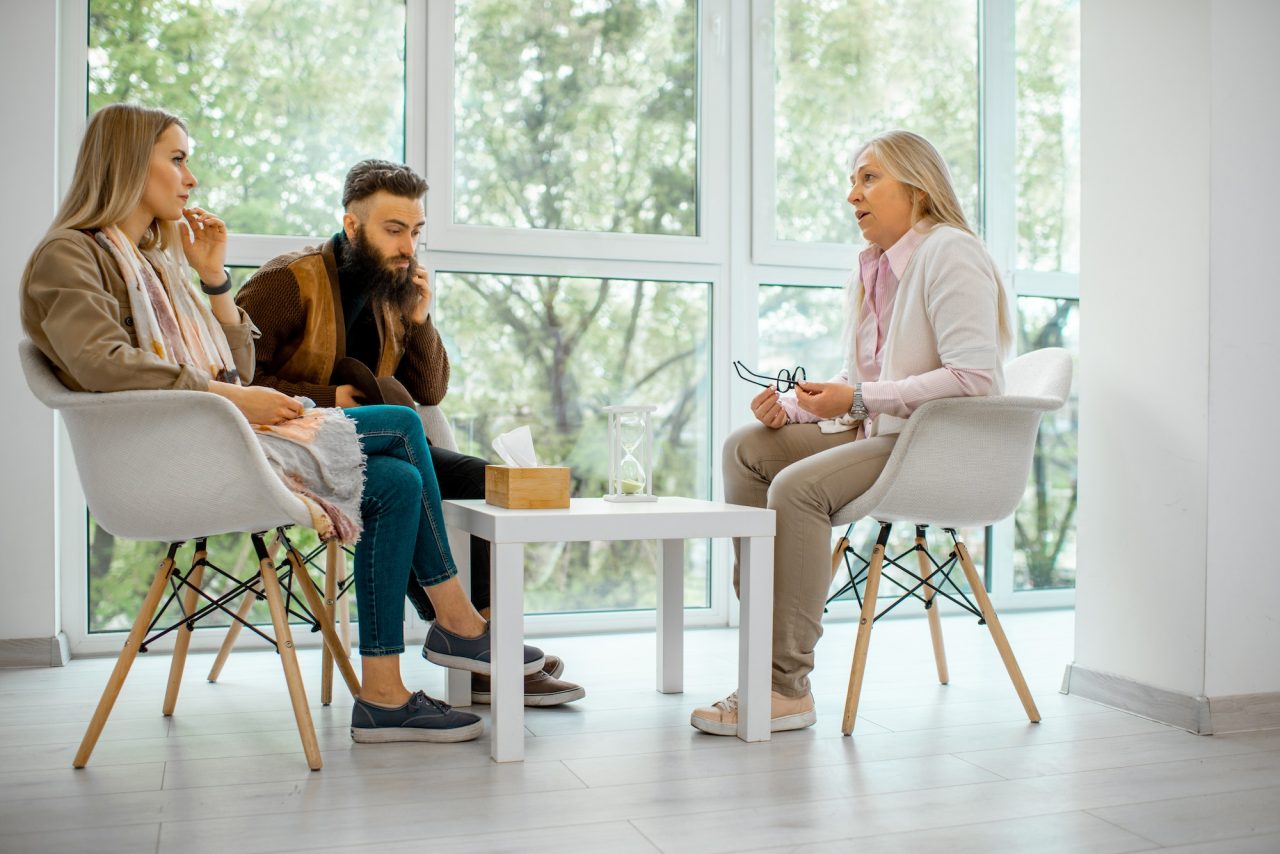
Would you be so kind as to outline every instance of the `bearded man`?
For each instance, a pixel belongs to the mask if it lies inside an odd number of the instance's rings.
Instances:
[[[430,315],[431,288],[427,271],[414,258],[426,222],[423,200],[428,184],[409,167],[381,160],[365,160],[348,171],[343,189],[343,229],[323,244],[283,255],[264,264],[245,284],[235,298],[262,334],[257,338],[254,383],[312,399],[318,406],[347,408],[366,404],[437,405],[447,392],[450,369],[448,355]],[[430,452],[444,499],[484,498],[484,460],[431,445]],[[525,677],[525,705],[548,706],[583,698],[583,687],[558,679],[564,667],[562,659],[548,654],[543,670]],[[473,536],[471,544],[472,601],[481,614],[488,613],[489,543]],[[411,578],[407,594],[424,621],[435,619],[430,601]],[[489,677],[473,676],[473,699],[488,703],[490,695]]]

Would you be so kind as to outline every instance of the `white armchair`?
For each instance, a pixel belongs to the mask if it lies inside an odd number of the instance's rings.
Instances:
[[[360,688],[347,654],[337,637],[315,585],[283,530],[292,524],[310,528],[311,518],[304,504],[287,489],[271,469],[247,421],[228,400],[205,392],[169,390],[96,393],[70,391],[58,380],[45,356],[30,341],[21,341],[18,349],[29,387],[45,405],[60,412],[71,440],[77,469],[89,508],[100,526],[117,537],[170,543],[168,551],[153,579],[73,763],[78,769],[86,764],[138,652],[160,635],[177,632],[163,712],[172,715],[193,626],[207,614],[230,611],[226,603],[240,595],[251,600],[258,591],[266,598],[302,744],[311,769],[321,768],[321,757],[294,650],[280,575],[291,573],[354,695]],[[251,532],[259,562],[257,572],[217,596],[200,587],[208,561],[206,537],[231,532]],[[278,566],[269,556],[263,534],[274,529],[286,550],[286,562]],[[186,539],[197,543],[189,571],[174,568],[177,549]],[[172,626],[153,631],[171,605],[181,610]],[[159,615],[154,614],[167,588],[174,590]]]
[[[923,600],[929,617],[939,679],[945,685],[948,679],[940,625],[934,600],[939,594],[973,614],[987,625],[1030,721],[1041,719],[985,588],[956,529],[992,525],[1013,513],[1025,491],[1041,415],[1062,407],[1071,385],[1071,359],[1063,348],[1047,348],[1023,355],[1005,367],[1005,392],[999,396],[940,399],[926,403],[910,416],[881,475],[867,492],[832,515],[832,525],[845,525],[867,516],[880,522],[879,535],[870,559],[850,584],[857,594],[857,582],[865,578],[860,619],[842,727],[846,736],[853,731],[872,627],[875,620],[909,596]],[[915,523],[917,552],[919,575],[897,561],[906,555],[886,559],[885,549],[893,522]],[[911,586],[894,603],[877,613],[878,588],[884,563],[892,563],[912,579]],[[928,524],[943,528],[955,544],[946,561],[939,563],[928,553],[924,532]],[[959,563],[977,602],[976,606],[950,578],[950,571]],[[847,535],[837,543],[832,569],[850,552]]]

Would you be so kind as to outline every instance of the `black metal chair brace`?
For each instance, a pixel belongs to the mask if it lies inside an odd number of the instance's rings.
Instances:
[[[170,593],[159,608],[147,629],[148,634],[139,647],[138,653],[146,653],[150,644],[184,626],[193,631],[197,623],[219,610],[279,650],[276,640],[226,605],[242,595],[252,594],[258,601],[266,601],[260,588],[261,576],[257,573],[244,579],[238,579],[206,558],[197,558],[185,573],[178,569],[176,563],[168,578]],[[319,620],[293,588],[293,568],[287,557],[291,551],[299,555],[303,562],[324,572],[324,568],[315,562],[315,557],[326,549],[323,543],[305,555],[297,551],[282,527],[276,529],[276,538],[285,549],[285,558],[273,564],[281,585],[288,614],[309,625],[312,633],[321,632]],[[191,580],[194,575],[203,575],[203,570],[211,570],[231,582],[231,587],[216,597],[207,592],[199,583]],[[184,587],[208,603],[189,614],[180,595]],[[265,531],[250,535],[259,561],[268,559],[269,555],[263,536]],[[170,606],[176,602],[182,617],[164,628],[157,630]],[[167,560],[174,561],[177,551],[186,541],[169,544]],[[196,538],[195,553],[207,552],[207,538]],[[345,594],[354,578],[347,578],[338,595]]]
[[[959,565],[959,556],[953,544],[960,542],[955,528],[942,529],[952,537],[953,547],[947,559],[940,565],[926,546],[918,544],[926,538],[927,525],[915,524],[917,543],[897,556],[885,555],[884,564],[894,566],[916,583],[911,588],[891,574],[883,573],[881,577],[895,584],[904,592],[891,604],[875,615],[873,623],[887,614],[908,598],[914,597],[923,603],[926,610],[932,608],[939,594],[979,619],[979,625],[987,625],[981,610],[953,580],[950,575]],[[863,603],[859,585],[865,588],[870,561],[853,548],[851,537],[855,523],[850,523],[842,538],[847,543],[842,554],[848,580],[825,601],[827,606],[840,597],[852,591],[860,609]],[[936,570],[927,580],[902,564],[901,560],[922,551]],[[877,542],[886,547],[892,524],[882,522]],[[956,595],[952,595],[941,587],[948,584]],[[941,574],[941,580],[935,584],[932,580],[934,574]],[[922,588],[933,592],[929,595],[921,595]],[[854,565],[855,560],[861,564],[855,572]]]

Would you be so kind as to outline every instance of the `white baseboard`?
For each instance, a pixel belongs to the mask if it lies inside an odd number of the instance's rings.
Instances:
[[[1198,734],[1207,735],[1280,728],[1280,692],[1258,694],[1211,697],[1183,694],[1151,686],[1123,676],[1096,671],[1070,663],[1065,670],[1061,693],[1074,695]]]
[[[44,638],[0,639],[0,667],[55,667],[65,665],[70,659],[68,639],[64,633],[59,632],[57,636]]]

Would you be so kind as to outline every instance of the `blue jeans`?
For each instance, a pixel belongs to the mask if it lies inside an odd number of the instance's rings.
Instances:
[[[370,405],[345,410],[355,424],[366,459],[366,477],[361,509],[364,531],[355,550],[354,573],[359,615],[359,647],[361,656],[398,655],[404,651],[403,621],[405,592],[411,574],[421,586],[430,587],[446,581],[457,573],[447,540],[439,488],[419,416],[415,410],[403,406]]]

